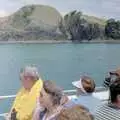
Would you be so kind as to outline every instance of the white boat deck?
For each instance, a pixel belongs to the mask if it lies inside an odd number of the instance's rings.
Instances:
[[[107,101],[109,97],[109,91],[108,90],[106,91],[98,92],[94,92],[93,95],[96,99],[97,98],[102,101]],[[68,96],[70,100],[72,98],[77,98],[77,96],[75,95],[72,95]]]
[[[94,91],[93,96],[103,101],[105,101],[109,99],[109,90],[105,90],[107,91],[95,92]]]

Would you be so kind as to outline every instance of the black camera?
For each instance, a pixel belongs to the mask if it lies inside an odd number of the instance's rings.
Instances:
[[[17,112],[14,107],[11,113],[11,120],[17,120],[16,116],[17,114]]]
[[[118,77],[118,75],[109,73],[109,75],[105,77],[104,84],[103,83],[104,87],[109,87]]]

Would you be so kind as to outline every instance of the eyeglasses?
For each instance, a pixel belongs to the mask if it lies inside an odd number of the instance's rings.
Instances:
[[[109,72],[110,76],[112,75],[119,76],[118,73],[115,73]]]

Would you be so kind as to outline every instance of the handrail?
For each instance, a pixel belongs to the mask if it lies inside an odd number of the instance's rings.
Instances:
[[[15,98],[17,96],[15,95],[8,95],[4,96],[0,96],[0,100],[6,99],[9,98]],[[0,117],[5,117],[8,113],[2,113],[1,112]]]
[[[2,113],[1,115],[0,113],[0,117],[4,117],[9,113]]]
[[[5,96],[0,96],[0,100],[11,98],[15,98],[17,96],[15,95],[7,95]],[[107,90],[106,88],[102,87],[96,87],[95,93],[96,92],[101,92]],[[72,94],[76,92],[76,90],[74,89],[70,90],[64,90],[64,93],[68,94],[67,93],[69,94],[72,93]],[[0,113],[0,117],[4,117],[8,114],[6,113],[2,113],[1,115]]]
[[[106,88],[101,86],[102,87],[96,87],[95,92],[101,92],[107,90]],[[68,93],[75,92],[77,91],[74,89],[70,90],[64,90],[64,93]]]
[[[6,95],[4,96],[0,96],[0,100],[11,98],[15,98],[17,96],[15,95]],[[75,92],[77,90],[65,90],[64,93],[69,93],[67,92],[71,93],[69,92]],[[1,112],[0,117],[4,117],[8,114],[6,113],[2,113]]]
[[[68,93],[75,92],[77,91],[74,89],[70,90],[64,90],[64,93]]]
[[[0,101],[2,99],[11,98],[15,98],[17,96],[15,95],[8,95],[4,96],[0,96]]]
[[[6,95],[4,96],[0,96],[0,100],[10,98],[15,98],[17,96],[15,95]],[[107,89],[103,87],[96,87],[95,93],[96,92],[105,91]],[[77,91],[74,89],[70,90],[64,90],[64,93],[73,93]]]

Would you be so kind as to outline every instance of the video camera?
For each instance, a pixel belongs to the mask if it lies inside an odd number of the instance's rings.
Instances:
[[[104,87],[107,87],[108,88],[111,84],[112,83],[116,80],[116,78],[120,77],[117,73],[115,73],[109,72],[109,73],[105,78],[104,83]]]

